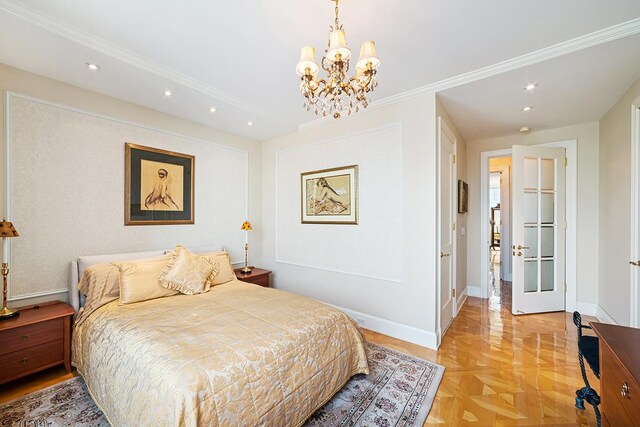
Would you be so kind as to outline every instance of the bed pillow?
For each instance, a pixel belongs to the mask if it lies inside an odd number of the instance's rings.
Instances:
[[[219,271],[217,275],[213,278],[212,285],[213,286],[229,282],[236,279],[233,267],[231,263],[229,253],[225,251],[219,251],[215,252],[202,253],[198,255],[204,256],[208,256],[218,262],[219,267]]]
[[[128,304],[168,296],[177,294],[177,291],[161,287],[158,281],[158,276],[169,261],[169,255],[164,255],[159,257],[113,263],[119,269],[120,275],[120,288],[119,304]]]
[[[204,255],[197,255],[190,252],[183,246],[178,245],[171,254],[169,262],[161,272],[158,278],[160,285],[168,289],[179,291],[180,293],[192,295],[209,291],[214,278],[218,274],[219,268],[219,264],[214,258]]]
[[[81,324],[94,311],[100,307],[119,298],[120,273],[117,267],[108,263],[90,265],[85,269],[78,285],[78,290],[86,296],[84,306],[79,309],[75,322],[76,326]]]

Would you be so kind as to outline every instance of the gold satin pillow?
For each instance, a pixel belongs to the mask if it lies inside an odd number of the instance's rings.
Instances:
[[[178,291],[184,294],[192,295],[209,291],[211,285],[214,278],[218,273],[219,269],[219,263],[212,258],[205,255],[202,256],[191,253],[184,247],[178,244],[172,253],[169,261],[158,277],[159,284],[165,288]]]
[[[79,310],[75,320],[75,326],[81,325],[93,311],[106,304],[119,298],[120,271],[111,264],[104,263],[92,265],[86,268],[78,285],[78,290],[86,296],[84,306]]]
[[[119,304],[128,304],[168,296],[177,294],[177,291],[164,288],[158,282],[158,276],[169,260],[169,254],[164,256],[145,259],[113,263],[120,270],[120,291]]]
[[[211,285],[213,286],[229,282],[236,279],[233,267],[231,263],[229,253],[225,251],[219,251],[217,252],[212,252],[200,254],[202,256],[206,256],[211,258],[217,262],[219,266],[219,270],[217,275],[213,279]]]

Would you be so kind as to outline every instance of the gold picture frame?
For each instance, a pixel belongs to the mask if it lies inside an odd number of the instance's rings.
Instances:
[[[195,156],[125,142],[125,225],[151,225],[194,224],[195,188]]]
[[[358,225],[358,165],[345,166],[301,173],[301,223],[306,224],[337,224]]]

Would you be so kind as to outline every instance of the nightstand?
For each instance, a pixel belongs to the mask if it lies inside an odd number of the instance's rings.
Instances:
[[[64,364],[67,372],[71,372],[70,342],[71,334],[71,320],[75,310],[69,305],[59,301],[45,303],[19,308],[20,316],[0,322],[0,375],[0,384],[4,383],[59,364]]]
[[[234,270],[236,276],[238,280],[266,287],[270,287],[270,277],[271,271],[253,267],[251,267],[252,271],[247,274],[241,272],[241,267]]]

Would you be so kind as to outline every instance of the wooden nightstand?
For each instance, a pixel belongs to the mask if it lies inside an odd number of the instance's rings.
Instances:
[[[74,311],[71,305],[57,301],[19,308],[20,316],[0,322],[0,384],[63,363],[67,372],[71,372],[70,344],[71,332],[71,321]]]
[[[247,274],[241,272],[241,268],[234,269],[235,274],[238,279],[242,281],[266,287],[270,287],[270,277],[271,271],[253,267],[251,267],[252,271]]]

